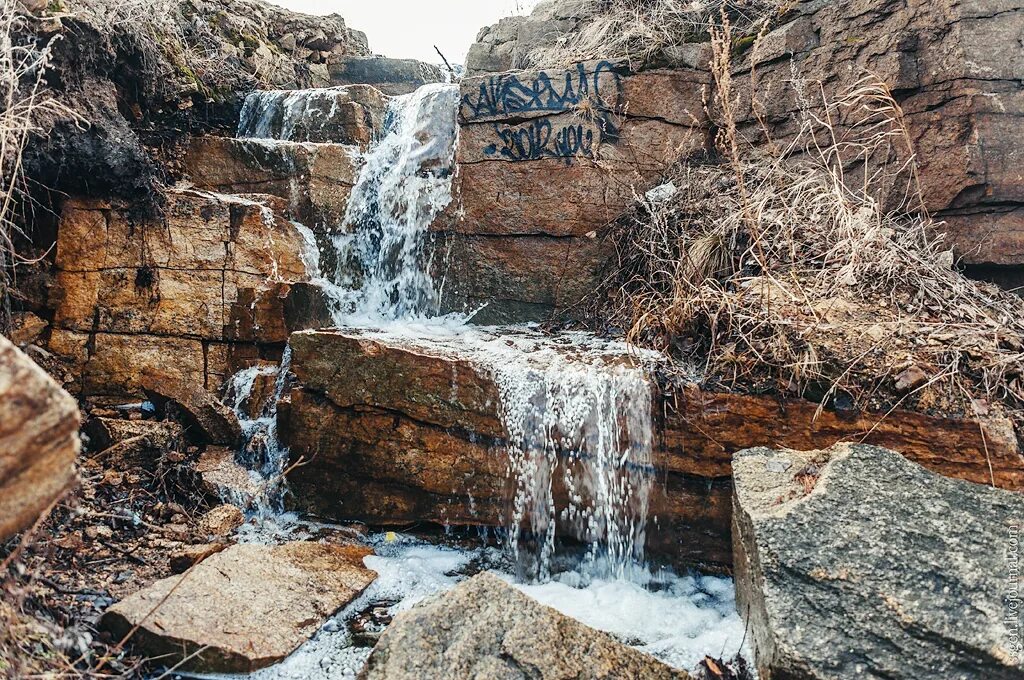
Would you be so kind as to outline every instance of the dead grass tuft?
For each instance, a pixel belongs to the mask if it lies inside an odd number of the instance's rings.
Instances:
[[[792,3],[785,0],[589,0],[580,4],[576,17],[578,29],[561,35],[552,46],[535,50],[527,58],[530,67],[549,67],[596,59],[623,59],[635,64],[646,63],[666,51],[689,43],[706,41],[725,16],[737,29],[754,34],[767,22],[785,12]]]
[[[617,271],[595,299],[612,299],[612,323],[627,328],[630,341],[667,352],[700,370],[698,380],[751,390],[767,390],[803,396],[839,406],[881,409],[903,406],[980,416],[994,410],[1009,414],[1019,423],[1024,400],[1024,299],[987,284],[969,280],[960,273],[938,227],[923,208],[911,146],[900,107],[883,84],[869,74],[838,100],[828,101],[812,83],[794,85],[818,92],[818,102],[805,104],[799,134],[785,147],[746,148],[730,124],[729,31],[727,27],[715,37],[716,112],[719,121],[718,158],[705,164],[681,163],[664,180],[677,190],[665,188],[638,198],[637,208],[619,223],[614,235],[619,255]],[[903,187],[904,202],[894,211],[880,208],[877,187]],[[910,157],[900,164],[875,165],[877,158]]]

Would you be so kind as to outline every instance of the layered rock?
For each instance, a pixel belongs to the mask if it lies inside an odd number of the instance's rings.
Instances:
[[[559,38],[574,32],[589,15],[590,4],[582,0],[544,0],[529,16],[512,16],[503,18],[496,24],[481,29],[467,54],[465,68],[468,77],[528,68],[543,60],[542,51],[557,44]]]
[[[860,127],[873,124],[859,110],[869,86],[891,93],[901,108],[893,129],[895,141],[870,155],[871,169],[902,167],[913,147],[920,168],[916,178],[900,175],[878,186],[880,198],[892,209],[906,201],[907,186],[920,189],[923,206],[945,225],[939,226],[965,264],[1007,266],[1024,264],[1020,234],[1024,217],[1019,170],[1022,146],[1012,131],[1019,127],[1024,105],[1018,83],[1024,74],[1017,38],[1024,26],[1021,3],[937,3],[924,1],[858,0],[844,3],[799,2],[787,6],[784,14],[768,16],[770,31],[736,38],[732,51],[734,109],[742,141],[756,148],[785,148],[810,113],[820,108],[822,95],[833,104],[846,97],[842,115],[831,117],[837,139],[857,139]],[[464,91],[473,105],[493,94],[491,105],[510,96],[513,106],[539,110],[548,106],[576,108],[580,87],[567,97],[563,72],[548,68],[549,82],[532,72],[497,74],[506,70],[549,66],[544,50],[568,42],[593,19],[593,9],[572,0],[543,3],[531,17],[508,18],[481,32],[468,57]],[[557,180],[568,173],[550,168],[539,182],[508,174],[492,163],[466,174],[464,198],[471,230],[480,211],[487,210],[507,224],[522,224],[544,214],[589,231],[616,211],[618,191],[601,192],[610,181],[591,180],[583,201]],[[642,140],[661,139],[664,120],[709,131],[701,95],[709,81],[710,46],[697,34],[678,37],[681,43],[630,62],[639,73],[619,76],[624,92],[632,81],[649,97],[639,112],[636,99],[625,92],[620,101],[632,101],[626,116],[641,118],[658,131]],[[563,148],[569,125],[528,126],[512,119],[492,131],[498,152],[514,159]],[[642,191],[646,184],[630,173],[613,167],[616,183]],[[716,123],[721,123],[722,111],[713,88],[707,89],[707,100]],[[477,111],[467,118],[464,108],[463,124],[469,153]],[[711,136],[695,135],[691,148],[710,147]],[[521,203],[530,219],[501,209],[507,201],[511,212]],[[588,175],[577,168],[574,181],[586,186]],[[853,170],[861,160],[853,154],[845,159]],[[681,122],[676,114],[682,102],[687,114]],[[1000,270],[998,279],[1018,279]],[[854,102],[849,93],[860,90],[860,99]]]
[[[1024,28],[1024,6],[1014,1],[994,4],[977,0],[955,4],[919,1],[906,3],[881,0],[860,0],[847,3],[799,3],[786,22],[770,33],[738,63],[734,90],[743,100],[739,110],[745,135],[755,144],[765,143],[764,126],[776,144],[784,144],[791,136],[801,111],[801,82],[814,86],[823,82],[823,94],[833,102],[865,83],[878,82],[892,93],[902,109],[902,124],[917,156],[923,206],[946,225],[941,226],[958,255],[968,263],[1024,264],[1019,233],[1024,222],[1019,165],[1022,149],[1017,137],[1007,132],[1018,128],[1024,111],[1024,95],[1017,84],[1024,74],[1024,63],[1015,42]],[[906,178],[898,179],[886,197],[889,207],[905,200]],[[854,107],[848,120],[839,121],[837,135],[857,135],[849,126],[860,120]],[[897,164],[908,157],[906,144],[896,143],[890,151]],[[750,66],[756,64],[757,98],[751,103]]]
[[[603,228],[634,202],[636,192],[650,188],[675,159],[703,150],[707,141],[707,122],[701,97],[710,76],[696,69],[658,70],[634,73],[624,64],[597,60],[562,69],[507,73],[463,79],[461,89],[457,192],[461,211],[457,220],[440,220],[435,228],[449,233],[457,269],[448,305],[470,309],[481,300],[492,300],[492,312],[509,319],[537,318],[571,305],[600,280],[600,270],[613,254],[610,244],[602,241]]]
[[[735,456],[734,536],[738,605],[751,630],[759,677],[807,679],[862,677],[908,678],[945,677],[1024,678],[1024,657],[1021,653],[1021,612],[1012,599],[1013,562],[1024,512],[1024,498],[1017,494],[934,475],[891,451],[872,446],[840,445],[826,451],[800,452],[759,448],[740,452]]]
[[[26,23],[26,44],[51,45],[46,94],[57,98],[62,107],[52,107],[39,122],[47,130],[26,147],[24,162],[32,198],[57,211],[64,196],[135,201],[149,208],[156,204],[166,173],[167,151],[180,143],[194,130],[234,129],[241,97],[255,89],[324,87],[330,84],[327,61],[336,56],[369,54],[365,35],[347,28],[342,17],[302,15],[260,0],[240,0],[226,4],[218,0],[198,0],[145,7],[145,17],[134,16],[140,9],[133,5],[88,2],[42,3],[39,20]]]
[[[416,680],[427,677],[439,680],[459,680],[466,678],[540,679],[595,679],[632,678],[685,680],[689,676],[617,641],[607,634],[590,628],[530,598],[496,576],[486,572],[477,575],[448,592],[400,614],[381,636],[359,677],[364,680]]]
[[[74,462],[80,448],[78,433],[80,415],[76,402],[38,366],[0,335],[0,542],[29,525],[76,480]]]
[[[401,95],[411,93],[424,84],[445,82],[444,76],[437,66],[410,59],[397,59],[380,56],[340,55],[329,60],[328,67],[331,84],[345,86],[356,84],[365,84],[370,85],[388,95]]]
[[[317,331],[292,335],[292,368],[300,383],[280,409],[280,433],[294,460],[306,463],[291,472],[290,483],[296,505],[317,515],[384,525],[421,521],[473,525],[502,525],[514,485],[508,476],[507,434],[501,411],[502,399],[494,372],[467,341],[451,337],[420,338],[368,331]],[[784,402],[771,397],[706,393],[694,388],[655,395],[656,426],[653,462],[656,483],[651,491],[648,548],[678,562],[723,566],[731,561],[729,543],[731,453],[767,442],[784,446],[826,447],[843,440],[883,443],[942,474],[996,483],[1011,489],[1024,489],[1024,467],[1010,423],[994,419],[984,423],[901,412],[850,416],[826,411],[816,416],[817,404],[801,401]]]
[[[182,575],[166,578],[110,607],[100,623],[119,638],[131,633],[131,642],[142,654],[160,658],[165,665],[203,672],[249,672],[282,660],[316,631],[327,617],[358,596],[377,576],[362,565],[362,558],[371,552],[366,548],[297,542],[276,546],[241,544],[208,555]]]
[[[193,138],[184,160],[185,171],[197,188],[223,193],[272,195],[287,200],[288,212],[293,219],[318,230],[322,227],[338,227],[342,222],[351,189],[357,177],[359,148],[351,145],[254,139],[241,139],[213,136]]]
[[[280,217],[283,208],[271,196],[256,200],[189,190],[169,191],[167,209],[160,220],[137,220],[129,211],[102,203],[68,201],[61,218],[56,255],[57,274],[52,297],[54,316],[49,348],[53,352],[69,359],[79,372],[77,386],[83,396],[117,399],[141,396],[146,389],[171,396],[199,388],[217,389],[229,369],[229,352],[231,309],[245,290],[262,290],[274,281],[300,281],[308,278],[303,253],[311,248],[306,237],[293,224]]]

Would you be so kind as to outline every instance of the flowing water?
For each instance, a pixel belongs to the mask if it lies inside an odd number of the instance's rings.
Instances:
[[[335,325],[352,328],[383,325],[412,339],[422,335],[447,334],[499,385],[501,413],[508,435],[508,472],[514,488],[507,519],[509,552],[525,578],[549,579],[559,526],[590,546],[582,566],[591,576],[625,576],[632,567],[643,564],[648,498],[651,482],[651,398],[642,366],[594,358],[589,352],[550,346],[541,335],[524,341],[521,330],[492,333],[486,341],[459,316],[440,316],[429,227],[451,201],[457,129],[458,85],[435,84],[390,101],[382,137],[364,154],[362,167],[351,193],[345,218],[331,241],[336,269],[328,279],[323,276],[313,232],[297,224],[307,246],[303,255],[310,279],[321,284],[331,302]],[[326,98],[335,99],[333,91],[253,92],[244,105],[238,136],[290,138],[294,130],[308,127],[306,116],[323,116]],[[247,439],[240,459],[267,479],[282,472],[288,455],[276,439],[276,399],[256,418],[249,418],[240,408],[253,381],[252,368],[235,376],[230,389]],[[267,483],[273,492],[255,505],[260,513],[281,508],[281,484]],[[287,354],[277,382],[283,387],[287,372]]]
[[[335,325],[467,359],[499,386],[501,418],[508,437],[507,468],[512,491],[505,518],[505,548],[502,554],[453,552],[400,540],[402,549],[378,538],[377,555],[366,562],[382,575],[365,596],[341,613],[320,635],[267,677],[342,677],[360,666],[368,651],[356,649],[341,626],[376,597],[396,611],[465,577],[465,563],[483,561],[516,577],[529,594],[678,666],[692,668],[703,653],[721,654],[729,644],[738,649],[742,633],[727,581],[668,576],[653,579],[645,564],[648,500],[653,483],[651,387],[644,367],[658,358],[582,334],[561,334],[556,340],[529,328],[482,328],[466,325],[466,316],[440,315],[435,256],[429,226],[451,201],[457,128],[458,86],[431,85],[391,102],[382,136],[366,154],[343,221],[333,232],[330,257],[320,258],[312,232],[297,224],[307,246],[303,257],[310,279],[321,284],[331,301]],[[267,492],[255,502],[256,513],[281,513],[284,488],[280,480],[288,459],[276,436],[276,403],[288,383],[289,351],[278,368],[249,368],[233,377],[227,395],[243,423],[246,443],[239,457],[264,481]],[[323,108],[311,105],[320,93],[255,93],[245,104],[238,136],[290,138],[302,117]],[[254,419],[245,410],[256,379],[275,374],[276,394]],[[565,533],[585,545],[569,570],[555,568],[555,557]],[[322,272],[321,261],[338,262],[334,271]]]

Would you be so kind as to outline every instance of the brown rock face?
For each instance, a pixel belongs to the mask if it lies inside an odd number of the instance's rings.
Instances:
[[[1024,113],[1024,95],[1018,86],[1024,72],[1019,46],[1024,20],[1019,2],[856,0],[838,3],[793,2],[774,29],[746,48],[738,42],[733,55],[733,83],[740,134],[755,149],[771,141],[780,148],[793,139],[806,106],[817,107],[822,93],[832,103],[858,87],[869,72],[891,91],[902,109],[909,139],[917,156],[924,205],[939,221],[958,257],[971,264],[1024,265],[1024,202],[1020,170],[1023,152],[1018,133]],[[526,225],[547,234],[572,229],[577,234],[601,227],[630,198],[629,189],[645,190],[645,170],[634,173],[628,149],[642,150],[654,159],[678,143],[666,123],[693,127],[695,134],[682,145],[683,152],[702,148],[710,141],[701,93],[708,81],[708,44],[687,44],[665,50],[653,60],[669,69],[653,69],[642,63],[631,64],[639,73],[618,69],[613,91],[607,74],[579,79],[574,69],[508,72],[543,63],[543,49],[573,36],[593,12],[574,0],[546,3],[530,17],[509,18],[481,31],[467,58],[460,158],[466,165],[462,182],[467,231],[520,230]],[[618,140],[592,125],[577,109],[589,110],[599,87],[605,108],[627,103],[626,116],[644,124],[637,132],[624,121]],[[612,159],[607,178],[578,158],[560,171],[549,157],[580,156]],[[909,155],[902,141],[872,156],[873,170],[886,161],[899,168]],[[906,177],[878,190],[884,205],[895,208],[905,197]],[[480,161],[481,155],[521,161],[539,171],[530,175]],[[852,135],[857,118],[850,109],[849,116],[834,120],[839,138]],[[721,114],[712,87],[707,98],[714,116]],[[569,144],[579,138],[593,141],[593,155],[587,145]],[[578,67],[589,77],[595,68],[587,63]],[[501,114],[511,106],[518,116]]]
[[[977,0],[960,3],[880,0],[860,0],[820,5],[801,2],[791,20],[768,35],[760,48],[750,52],[736,71],[734,89],[745,97],[744,107],[750,107],[749,62],[758,62],[756,77],[762,92],[757,103],[776,143],[783,143],[792,133],[792,121],[799,110],[799,99],[792,84],[794,71],[809,83],[823,82],[826,96],[834,101],[870,71],[890,89],[903,109],[908,134],[918,156],[924,204],[934,216],[947,222],[944,229],[957,255],[972,263],[1022,264],[1020,230],[1023,223],[1020,163],[1023,151],[1018,136],[1008,131],[1019,129],[1024,111],[1024,97],[1018,84],[1024,72],[1018,41],[1024,26],[1024,17],[1017,2],[993,3]],[[764,143],[751,108],[743,108],[747,138],[755,144]],[[893,206],[903,197],[904,185],[896,183],[886,201]],[[892,152],[898,163],[906,157],[906,149],[896,146]]]
[[[571,306],[592,289],[613,252],[600,238],[604,227],[634,202],[635,193],[650,189],[672,160],[704,149],[707,136],[701,94],[709,76],[694,69],[633,73],[623,64],[594,61],[563,70],[528,71],[467,78],[461,84],[458,195],[462,211],[458,220],[440,220],[435,228],[458,235],[452,237],[453,286],[445,303],[452,309],[471,309],[485,301],[495,301],[487,320],[534,320]]]
[[[114,605],[105,613],[101,624],[119,638],[139,625],[130,642],[145,654],[162,656],[170,666],[187,658],[183,669],[205,672],[249,672],[283,659],[318,629],[323,620],[358,596],[377,576],[362,565],[362,558],[370,552],[364,548],[298,542],[275,547],[247,544],[236,545],[203,559],[184,574],[164,579]]]
[[[320,330],[292,336],[293,370],[300,384],[279,411],[280,433],[294,460],[301,458],[308,463],[293,470],[289,479],[296,505],[317,515],[383,525],[422,521],[470,525],[502,525],[514,487],[508,476],[507,434],[500,413],[501,396],[493,376],[452,343],[404,340],[371,333]],[[1024,465],[1009,423],[995,419],[983,422],[946,419],[899,411],[888,414],[842,414],[826,411],[816,416],[817,405],[806,401],[783,402],[772,397],[708,393],[688,388],[678,394],[655,395],[654,485],[650,497],[648,549],[679,563],[727,566],[732,558],[729,537],[731,479],[730,457],[735,451],[766,442],[787,447],[822,448],[843,440],[882,443],[941,474],[1018,489],[1024,488]]]
[[[73,464],[80,448],[78,433],[80,415],[75,401],[54,382],[45,372],[0,335],[0,541],[31,525],[43,510],[75,481]]]
[[[400,614],[383,634],[359,676],[363,680],[461,680],[465,678],[485,678],[551,680],[606,680],[632,678],[655,680],[686,680],[689,676],[617,641],[607,634],[588,627],[530,598],[496,576],[485,572],[477,575],[448,592]]]
[[[323,226],[330,227],[338,225],[343,218],[350,191],[357,174],[358,146],[330,143],[291,142],[205,136],[193,138],[184,160],[186,173],[197,187],[219,192],[249,194],[270,194],[286,200],[290,216],[312,228]]]
[[[818,404],[809,401],[765,396],[705,392],[695,388],[688,388],[667,398],[664,413],[663,445],[678,472],[711,477],[729,476],[731,455],[736,451],[760,445],[805,450],[825,448],[836,442],[848,441],[882,446],[900,452],[907,458],[938,474],[1014,490],[1024,489],[1024,465],[1011,422],[1007,418],[960,419],[953,417],[938,417],[902,410],[884,413],[841,412],[825,410],[818,414]]]
[[[67,201],[60,223],[56,254],[57,274],[51,302],[55,310],[50,350],[73,361],[80,378],[82,396],[120,400],[140,397],[146,389],[173,397],[185,390],[216,389],[229,369],[228,344],[234,337],[230,327],[232,306],[246,290],[262,290],[278,281],[305,281],[308,272],[302,256],[309,247],[303,234],[282,217],[281,199],[264,195],[260,200],[188,190],[170,190],[165,214],[161,220],[137,221],[126,211],[100,203]],[[257,334],[249,342],[264,342]]]

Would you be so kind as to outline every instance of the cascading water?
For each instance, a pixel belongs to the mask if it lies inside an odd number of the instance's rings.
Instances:
[[[589,546],[582,570],[589,576],[629,577],[632,569],[643,563],[649,492],[652,485],[650,388],[640,368],[567,360],[559,355],[541,370],[511,363],[495,368],[502,401],[503,417],[509,436],[509,474],[515,486],[510,519],[509,548],[519,568],[545,581],[550,575],[557,523],[564,523]],[[522,550],[520,528],[528,528],[537,545],[529,556]],[[564,507],[559,511],[555,495],[559,481],[565,489]]]
[[[453,352],[493,378],[499,390],[499,414],[507,433],[509,496],[506,555],[512,559],[522,590],[563,612],[613,634],[678,667],[694,668],[703,656],[743,642],[744,632],[726,580],[648,573],[644,561],[649,495],[655,479],[652,458],[652,396],[644,365],[660,358],[582,334],[564,333],[553,339],[527,327],[485,328],[470,326],[454,315],[439,317],[439,291],[432,276],[430,225],[450,201],[458,101],[458,86],[432,85],[391,101],[383,135],[366,154],[343,221],[332,237],[333,257],[320,258],[312,231],[296,223],[306,245],[302,257],[311,280],[327,292],[336,325],[436,351]],[[394,613],[428,594],[451,587],[471,561],[502,570],[508,563],[491,549],[481,548],[473,555],[449,549],[423,546],[389,535],[371,539],[377,554],[366,561],[381,577],[314,639],[283,663],[258,674],[262,679],[355,677],[369,650],[354,647],[343,623],[370,605],[387,602]],[[259,518],[272,520],[282,511],[288,453],[276,440],[277,401],[287,387],[291,351],[287,348],[280,366],[247,368],[232,379],[227,395],[242,424],[246,443],[238,457],[249,467],[261,490],[249,504]],[[256,94],[246,104],[238,135],[293,137],[306,127],[302,116],[322,117],[318,92]],[[554,555],[563,531],[586,545],[584,558],[560,573]],[[274,394],[254,418],[247,407],[256,380],[274,375]],[[325,272],[320,262],[336,262],[338,268]],[[289,523],[268,523],[273,533]]]
[[[344,105],[344,99],[338,96],[344,94],[344,88],[320,88],[303,90],[268,90],[252,92],[246,98],[240,113],[240,120],[236,132],[236,137],[254,139],[297,142],[314,141],[328,133],[329,127],[339,114],[339,107]]]
[[[334,278],[336,287],[337,320],[352,324],[365,320],[394,320],[437,316],[439,307],[439,297],[431,274],[432,254],[429,248],[429,228],[438,214],[451,202],[452,169],[457,126],[458,85],[437,84],[421,87],[415,93],[392,99],[385,122],[385,134],[367,154],[364,165],[350,196],[342,232],[333,237],[338,263]]]
[[[508,550],[524,576],[546,580],[551,574],[558,530],[562,528],[589,545],[581,570],[589,576],[628,577],[635,566],[643,563],[649,488],[652,484],[650,388],[641,367],[611,362],[599,352],[554,350],[540,336],[519,328],[486,335],[452,316],[439,317],[439,293],[432,274],[433,260],[429,227],[450,201],[457,129],[458,85],[435,84],[390,101],[382,137],[363,155],[363,166],[351,193],[345,217],[332,239],[337,268],[326,281],[312,252],[302,255],[311,278],[324,287],[332,306],[334,324],[351,328],[383,326],[400,335],[445,334],[494,378],[500,389],[502,418],[508,433],[508,469],[512,490],[508,518]],[[239,136],[276,135],[285,139],[308,126],[302,116],[324,116],[318,103],[326,94],[306,91],[255,93],[245,102]],[[244,420],[246,435],[245,462],[267,478],[281,475],[286,454],[275,441],[275,399],[258,419]],[[316,245],[310,231],[296,224],[309,246]],[[275,489],[268,507],[279,507],[280,487]],[[281,385],[288,372],[284,363],[277,377]],[[244,386],[248,374],[235,380]]]
[[[288,458],[288,451],[280,445],[277,435],[277,407],[286,386],[291,362],[291,348],[286,346],[279,367],[255,366],[244,369],[235,374],[229,382],[226,392],[226,399],[238,418],[243,437],[243,443],[236,458],[249,470],[258,491],[252,497],[242,498],[232,496],[222,499],[246,509],[258,518],[265,518],[283,513],[285,488],[284,473]],[[261,376],[275,375],[273,392],[254,418],[250,413],[247,402],[252,398],[255,380]]]

